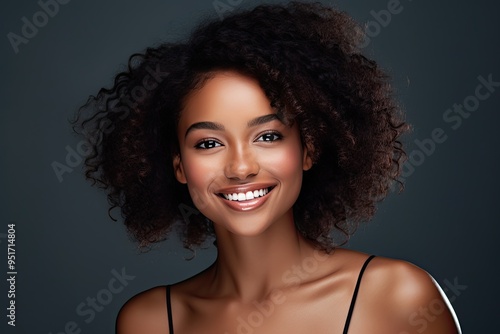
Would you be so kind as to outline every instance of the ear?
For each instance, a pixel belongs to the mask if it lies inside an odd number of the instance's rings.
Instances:
[[[181,183],[186,185],[187,181],[184,170],[180,155],[181,154],[178,154],[174,156],[173,161],[173,167],[176,179]]]
[[[305,171],[309,170],[312,166],[313,165],[312,158],[311,158],[313,150],[311,149],[309,145],[304,145],[303,152],[303,170]]]

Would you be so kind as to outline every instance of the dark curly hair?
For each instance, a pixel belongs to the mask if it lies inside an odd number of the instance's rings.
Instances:
[[[358,48],[363,37],[361,30],[347,14],[319,3],[292,2],[286,5],[261,5],[232,15],[221,20],[202,22],[185,42],[163,44],[131,56],[126,70],[116,75],[113,86],[109,89],[103,88],[80,109],[74,122],[75,131],[85,134],[94,151],[85,160],[87,178],[106,190],[111,209],[119,207],[128,231],[143,247],[164,239],[178,222],[183,243],[188,248],[202,244],[213,232],[211,222],[195,209],[186,187],[175,180],[172,159],[179,152],[177,125],[186,97],[219,71],[231,70],[256,79],[270,101],[271,106],[286,124],[298,123],[303,144],[312,152],[313,168],[304,174],[301,192],[293,208],[295,224],[303,236],[324,250],[330,250],[346,241],[360,222],[369,220],[375,212],[377,203],[387,195],[393,184],[403,185],[398,179],[406,155],[399,138],[409,128],[393,96],[387,76],[374,61],[367,59]],[[337,243],[335,235],[343,236],[343,242]]]

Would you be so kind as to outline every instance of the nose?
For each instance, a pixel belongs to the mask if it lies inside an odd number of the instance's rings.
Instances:
[[[224,171],[226,178],[231,179],[244,180],[250,177],[258,174],[260,167],[254,154],[251,150],[247,149],[240,148],[236,149],[236,148],[228,155],[228,159]]]

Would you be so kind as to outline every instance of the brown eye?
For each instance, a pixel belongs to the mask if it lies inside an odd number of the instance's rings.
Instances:
[[[223,145],[214,140],[205,140],[195,145],[195,148],[200,149],[209,149],[222,146]]]
[[[278,133],[274,132],[269,132],[271,133],[266,133],[260,136],[257,140],[257,141],[264,142],[273,142],[282,139],[282,135]]]

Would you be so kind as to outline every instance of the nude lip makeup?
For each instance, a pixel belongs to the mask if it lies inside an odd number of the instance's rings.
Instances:
[[[253,187],[254,190],[249,190],[245,192],[239,192],[229,193],[226,191],[222,193],[219,193],[219,198],[228,206],[232,209],[238,211],[249,211],[257,208],[263,205],[267,201],[269,192],[273,190],[275,186],[266,187],[258,188]]]

